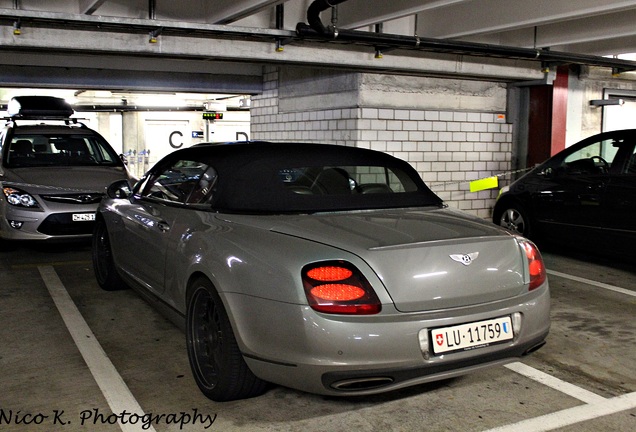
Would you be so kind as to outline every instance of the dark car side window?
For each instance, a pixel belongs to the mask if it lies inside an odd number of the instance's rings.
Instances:
[[[204,163],[190,160],[178,160],[177,162],[166,168],[150,176],[141,190],[140,196],[175,203],[186,204],[199,204],[207,202],[216,184],[216,171],[211,167]]]
[[[632,154],[629,158],[625,167],[624,172],[624,173],[629,174],[636,174],[636,147],[635,147]]]
[[[6,132],[5,134],[6,129],[0,132],[0,164],[3,165],[4,165],[4,161],[5,157],[4,158],[3,151],[4,143],[6,136]]]
[[[561,166],[567,175],[585,175],[604,174],[608,173],[618,152],[618,144],[611,139],[592,143],[572,153],[565,157]]]

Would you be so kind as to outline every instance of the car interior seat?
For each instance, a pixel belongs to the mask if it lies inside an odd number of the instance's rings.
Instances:
[[[16,141],[12,144],[11,149],[13,151],[13,155],[17,157],[30,157],[33,153],[33,147],[31,141],[22,139]]]
[[[313,192],[325,194],[351,194],[351,187],[350,178],[347,172],[341,168],[326,168],[319,173],[311,187]]]

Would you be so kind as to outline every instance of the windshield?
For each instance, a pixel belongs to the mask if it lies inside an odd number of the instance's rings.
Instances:
[[[13,137],[5,154],[5,166],[14,168],[19,167],[71,166],[92,166],[97,165],[116,166],[122,164],[118,156],[100,136],[94,135],[83,135],[28,134],[20,134]]]

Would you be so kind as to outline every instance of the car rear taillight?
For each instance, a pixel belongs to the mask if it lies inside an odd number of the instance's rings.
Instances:
[[[367,280],[352,264],[342,261],[331,261],[311,264],[304,267],[302,271],[303,286],[310,306],[315,310],[323,313],[367,315],[379,313],[381,309],[381,303]]]
[[[540,253],[535,244],[525,239],[520,239],[519,243],[523,249],[528,262],[529,275],[530,277],[529,290],[534,290],[543,284],[546,279],[546,268]]]

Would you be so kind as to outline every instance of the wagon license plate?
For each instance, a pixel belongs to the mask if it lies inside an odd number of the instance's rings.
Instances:
[[[431,331],[431,338],[433,346],[433,352],[436,354],[455,351],[476,349],[500,342],[513,339],[514,335],[510,316],[505,317],[454,326],[435,329]]]
[[[95,219],[95,213],[82,213],[78,214],[72,214],[72,221],[76,222],[87,221],[94,221]]]

